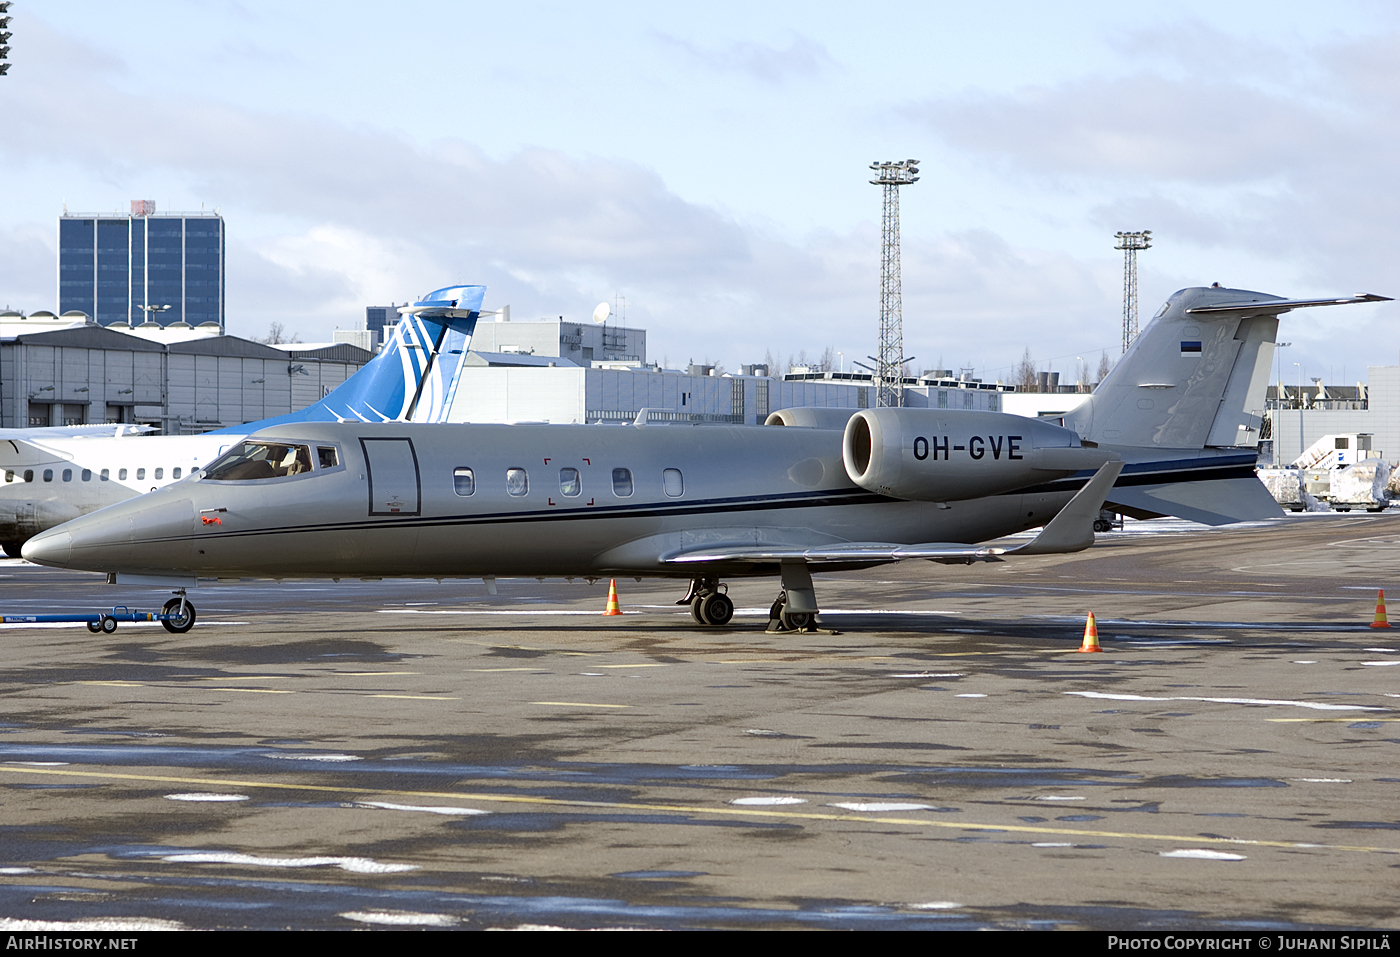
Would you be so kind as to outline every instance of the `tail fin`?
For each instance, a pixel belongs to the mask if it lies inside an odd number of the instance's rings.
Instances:
[[[344,383],[317,402],[296,412],[220,431],[241,433],[287,423],[356,419],[373,422],[389,421],[440,422],[446,417],[485,294],[485,286],[454,286],[433,291],[423,299],[400,310],[402,317],[382,350]]]
[[[1331,299],[1290,300],[1252,291],[1211,287],[1194,287],[1177,291],[1165,304],[1090,398],[1064,418],[1064,425],[1089,440],[1106,444],[1168,449],[1193,449],[1257,445],[1266,388],[1275,346],[1279,314],[1298,308],[1387,300],[1373,294]]]

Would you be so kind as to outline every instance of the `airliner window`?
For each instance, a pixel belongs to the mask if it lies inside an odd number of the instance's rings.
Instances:
[[[89,469],[83,469],[81,473],[81,480],[84,482],[89,482],[92,477],[92,471]]]
[[[143,468],[138,468],[136,471],[136,480],[144,480],[145,478],[146,470]]]
[[[32,483],[34,480],[34,470],[26,470],[24,473],[24,482],[28,483]]]
[[[100,473],[99,477],[101,481],[105,482],[110,480],[110,469],[103,468]]]
[[[469,496],[474,494],[475,488],[474,471],[468,467],[459,467],[454,470],[453,476],[454,492],[460,496]]]
[[[205,476],[206,480],[221,481],[245,481],[292,476],[311,472],[310,446],[271,442],[244,441],[210,466]]]
[[[518,468],[512,468],[507,471],[507,491],[509,495],[516,497],[525,496],[528,492],[528,479],[526,470]]]
[[[628,468],[617,468],[612,471],[613,492],[617,497],[630,497],[633,493],[633,483],[632,474]]]
[[[335,468],[338,463],[336,447],[317,447],[319,468],[324,469]]]
[[[5,477],[5,483],[12,483],[16,473],[12,470],[6,470]]]
[[[127,480],[128,474],[128,469],[123,468],[118,471],[118,478],[121,482]]]
[[[153,476],[155,480],[161,480],[163,477],[163,468],[156,468],[154,471],[154,476]]]
[[[681,471],[676,469],[666,469],[663,474],[663,485],[665,493],[671,497],[680,497],[683,493],[683,479]]]
[[[52,469],[45,469],[43,473],[43,480],[46,482],[52,482],[54,474]]]
[[[73,473],[71,469],[64,469],[62,475],[62,480],[65,482],[71,482]]]
[[[562,468],[560,472],[560,491],[562,496],[573,497],[581,495],[581,480],[579,470],[572,468]]]
[[[177,467],[172,470],[172,479],[176,480],[180,479],[182,474],[182,469],[179,467]]]

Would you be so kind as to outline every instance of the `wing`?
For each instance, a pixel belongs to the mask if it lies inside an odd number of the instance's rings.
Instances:
[[[1104,464],[1033,541],[1011,548],[955,543],[929,543],[909,545],[869,542],[822,546],[743,545],[702,547],[673,554],[664,559],[665,563],[679,565],[696,564],[780,562],[814,564],[886,563],[912,559],[925,559],[947,564],[969,564],[980,561],[1002,561],[1000,556],[1010,554],[1050,554],[1076,552],[1089,547],[1094,541],[1093,523],[1103,506],[1105,498],[1124,467],[1123,461],[1112,461]]]
[[[953,543],[929,543],[910,545],[870,542],[811,547],[771,545],[767,546],[719,546],[693,550],[674,555],[665,560],[669,564],[802,561],[811,564],[854,563],[885,563],[911,559],[926,559],[951,563],[971,563],[975,561],[999,561],[999,556],[1008,550],[1002,548]]]

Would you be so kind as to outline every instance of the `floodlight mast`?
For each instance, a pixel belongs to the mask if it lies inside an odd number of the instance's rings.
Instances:
[[[903,353],[899,202],[899,187],[919,181],[917,160],[909,159],[904,161],[871,163],[870,168],[878,173],[876,178],[869,181],[883,188],[881,287],[879,347],[874,377],[877,394],[876,407],[903,407],[903,365],[907,358]]]
[[[1138,320],[1138,290],[1136,252],[1151,248],[1150,229],[1136,232],[1119,232],[1114,235],[1118,242],[1115,248],[1125,252],[1124,267],[1123,341],[1122,348],[1124,354],[1139,331]]]

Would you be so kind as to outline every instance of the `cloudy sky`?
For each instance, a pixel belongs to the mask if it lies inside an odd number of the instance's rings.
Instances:
[[[874,353],[878,314],[880,190],[868,184],[871,160],[920,158],[923,180],[902,192],[905,345],[917,368],[970,366],[990,378],[1007,377],[1027,347],[1041,366],[1072,374],[1078,357],[1117,356],[1121,324],[1121,254],[1112,249],[1115,230],[1153,229],[1156,246],[1140,257],[1143,316],[1176,288],[1213,282],[1294,297],[1367,291],[1399,296],[1400,9],[1390,2],[922,3],[891,8],[852,2],[591,3],[303,2],[235,0],[14,0],[9,75],[0,79],[0,303],[30,310],[55,307],[55,217],[62,211],[126,210],[132,198],[154,198],[160,210],[218,208],[228,221],[228,330],[252,337],[278,320],[309,342],[354,324],[367,304],[400,302],[450,282],[486,283],[488,308],[510,303],[514,318],[587,317],[597,302],[625,296],[628,324],[648,327],[653,360],[740,363],[832,347],[850,360]],[[1400,362],[1400,305],[1304,312],[1284,319],[1284,375],[1355,381],[1367,364]]]

